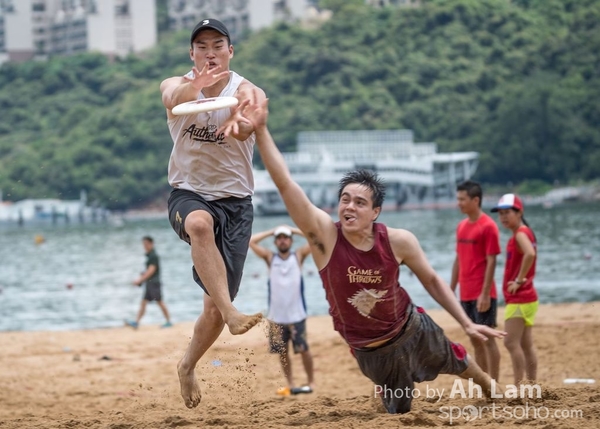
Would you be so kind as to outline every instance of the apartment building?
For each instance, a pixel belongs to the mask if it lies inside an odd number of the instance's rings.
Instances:
[[[0,0],[0,63],[7,61],[24,61],[35,58],[45,58],[55,55],[68,55],[88,51],[97,51],[110,56],[124,56],[130,53],[142,51],[155,45],[157,40],[155,0]]]
[[[317,0],[168,0],[169,25],[171,30],[192,29],[201,19],[212,18],[221,20],[227,27],[231,34],[232,41],[238,40],[246,31],[255,31],[273,24],[279,21],[295,21],[305,18],[310,8],[315,8],[318,2]]]
[[[55,55],[67,55],[88,51],[97,51],[110,56],[121,56],[145,50],[155,45],[157,41],[156,0],[0,0],[0,64],[6,61],[24,61],[35,58],[42,59]],[[317,10],[318,0],[167,0],[170,30],[192,29],[202,18],[211,17],[223,21],[230,31],[232,38],[235,42],[248,31],[256,31],[282,21],[292,22],[301,20],[318,21],[330,18],[330,12]],[[420,0],[364,0],[372,6],[416,6],[420,4]]]

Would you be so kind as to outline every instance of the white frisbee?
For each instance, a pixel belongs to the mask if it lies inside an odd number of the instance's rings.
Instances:
[[[179,104],[172,109],[172,113],[175,115],[188,115],[208,112],[221,109],[228,108],[238,105],[238,99],[234,97],[213,97],[203,99],[195,100]]]

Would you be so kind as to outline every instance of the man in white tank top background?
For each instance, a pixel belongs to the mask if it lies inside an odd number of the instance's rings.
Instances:
[[[300,393],[311,393],[314,386],[313,362],[306,337],[306,306],[304,297],[302,273],[301,269],[304,261],[311,252],[308,243],[292,252],[293,234],[304,236],[299,229],[282,226],[257,233],[252,236],[250,242],[250,247],[256,255],[264,260],[269,268],[269,305],[267,317],[269,321],[269,349],[271,353],[278,353],[282,369],[287,381],[287,387],[278,390],[278,394],[285,395]],[[293,380],[292,365],[289,355],[289,343],[291,339],[294,352],[301,355],[303,365],[307,375],[307,384],[301,387],[296,387]],[[257,244],[268,237],[274,237],[274,243],[277,249],[277,253]]]
[[[188,408],[196,407],[201,402],[201,390],[195,375],[196,363],[212,345],[227,324],[231,334],[242,334],[261,321],[262,314],[249,316],[241,313],[231,304],[238,291],[252,231],[253,211],[251,197],[253,193],[252,157],[255,139],[254,128],[234,109],[223,109],[205,113],[181,116],[173,115],[172,109],[182,103],[199,99],[223,96],[236,96],[241,104],[244,100],[243,90],[251,90],[265,97],[264,91],[228,68],[234,53],[227,28],[219,20],[205,19],[198,23],[191,33],[189,56],[194,65],[187,75],[167,78],[160,85],[163,103],[166,109],[167,122],[173,141],[173,148],[169,162],[168,179],[173,189],[168,201],[169,220],[176,233],[191,246],[193,279],[204,289],[203,311],[196,322],[191,342],[177,367],[183,401]],[[231,131],[227,136],[219,130],[224,127]]]

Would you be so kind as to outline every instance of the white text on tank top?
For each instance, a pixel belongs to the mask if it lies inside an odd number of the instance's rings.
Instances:
[[[216,134],[216,130],[230,117],[230,109],[221,109],[206,113],[178,116],[167,121],[174,144],[169,163],[168,176],[169,184],[175,188],[190,190],[199,194],[207,200],[213,200],[230,197],[242,198],[253,194],[254,184],[252,169],[252,161],[255,138],[254,132],[246,141],[242,141]],[[229,82],[219,96],[234,96],[243,78],[231,70]],[[197,99],[206,98],[201,93]]]
[[[269,278],[269,310],[267,318],[275,323],[286,324],[296,323],[303,320],[307,317],[302,288],[302,273],[296,255],[292,253],[287,259],[282,259],[279,255],[275,254],[271,262]]]

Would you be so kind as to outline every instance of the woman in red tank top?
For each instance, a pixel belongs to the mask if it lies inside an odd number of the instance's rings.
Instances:
[[[535,235],[528,225],[523,216],[523,204],[520,198],[514,194],[506,194],[500,200],[497,206],[491,210],[499,213],[500,221],[504,227],[512,231],[513,235],[507,243],[507,250],[503,286],[504,297],[506,302],[505,315],[505,328],[507,335],[504,339],[504,343],[511,356],[515,385],[523,381],[525,375],[528,380],[535,380],[537,375],[537,358],[532,339],[532,329],[538,306],[538,297],[533,283],[536,265],[536,249],[537,245]]]

